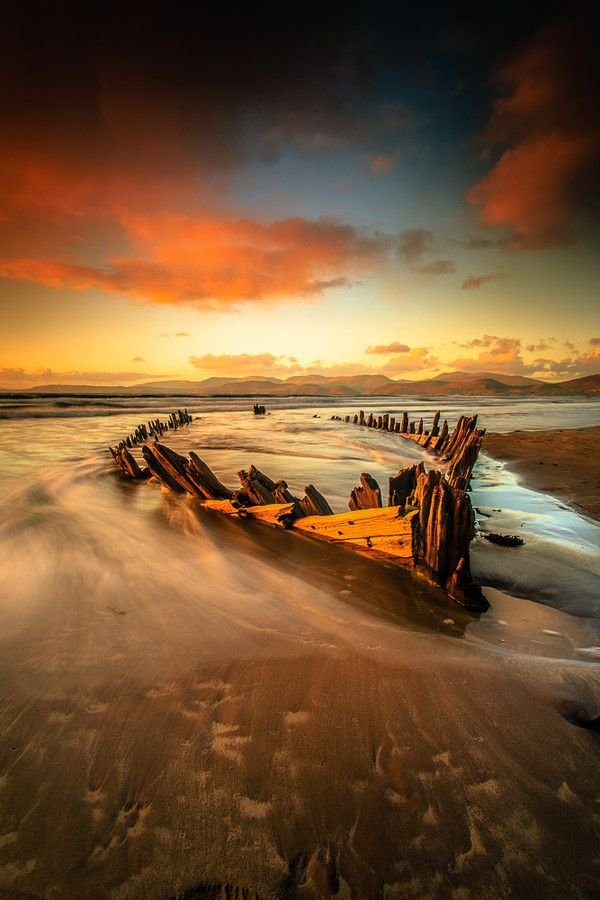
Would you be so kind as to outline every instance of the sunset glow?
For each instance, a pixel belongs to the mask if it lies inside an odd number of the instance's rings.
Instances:
[[[595,60],[593,10],[584,4],[578,11],[522,20],[515,36],[500,13],[494,30],[476,16],[461,30],[441,12],[432,34],[418,12],[385,18],[362,29],[359,12],[343,24],[325,15],[315,32],[308,14],[296,30],[294,53],[288,53],[283,36],[268,28],[242,40],[245,22],[234,25],[216,15],[211,34],[222,34],[221,43],[199,37],[193,20],[184,39],[163,24],[157,6],[138,18],[132,6],[117,36],[105,20],[92,14],[67,35],[44,13],[27,28],[26,49],[18,47],[19,13],[9,14],[2,40],[2,150],[0,154],[0,388],[22,388],[51,382],[129,384],[160,378],[200,379],[213,375],[379,372],[416,380],[450,369],[512,373],[557,380],[598,372],[598,203],[592,176],[599,170],[600,132],[589,87]],[[407,350],[372,353],[368,347],[400,344]]]

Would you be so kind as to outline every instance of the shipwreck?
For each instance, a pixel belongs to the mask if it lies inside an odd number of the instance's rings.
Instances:
[[[346,549],[406,567],[444,589],[452,600],[471,610],[480,611],[489,607],[480,588],[471,578],[469,550],[474,533],[474,513],[468,494],[470,478],[486,431],[477,427],[477,416],[461,416],[452,432],[445,420],[440,427],[440,412],[436,412],[431,426],[425,430],[423,419],[416,423],[404,412],[400,418],[363,413],[330,418],[366,428],[380,429],[416,443],[437,457],[438,466],[426,470],[424,460],[389,476],[385,506],[380,485],[369,473],[362,473],[348,500],[349,512],[334,513],[324,495],[312,484],[306,486],[303,497],[294,496],[284,480],[275,481],[253,465],[237,472],[239,487],[230,488],[223,484],[206,463],[193,450],[186,458],[161,442],[166,431],[187,425],[193,420],[186,410],[172,413],[167,422],[154,421],[138,426],[130,436],[109,450],[126,477],[138,481],[155,481],[170,491],[191,495],[202,509],[261,523],[341,546]],[[130,451],[139,444],[145,465],[141,466]]]

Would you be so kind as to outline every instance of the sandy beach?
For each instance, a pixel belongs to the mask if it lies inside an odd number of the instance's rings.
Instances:
[[[600,455],[598,451],[598,441],[600,437],[600,425],[586,428],[539,431],[515,431],[508,433],[487,434],[484,441],[484,452],[493,457],[508,463],[511,470],[523,478],[524,483],[529,487],[558,497],[596,519],[600,519]]]

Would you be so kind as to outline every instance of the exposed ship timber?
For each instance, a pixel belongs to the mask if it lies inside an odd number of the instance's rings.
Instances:
[[[399,423],[387,416],[365,416],[363,411],[353,419],[367,427],[385,428],[440,454],[443,468],[426,471],[423,463],[404,468],[388,480],[388,506],[382,507],[381,489],[370,473],[360,473],[360,486],[352,490],[347,513],[335,514],[325,497],[311,484],[307,485],[303,498],[294,497],[284,480],[275,481],[253,465],[238,472],[240,489],[232,490],[224,485],[205,462],[193,451],[187,459],[160,442],[146,443],[141,450],[148,467],[143,471],[127,448],[110,448],[113,458],[127,477],[136,480],[153,478],[170,491],[190,494],[204,509],[239,518],[248,519],[335,544],[371,557],[386,559],[415,570],[446,590],[451,599],[470,609],[483,610],[489,605],[470,575],[469,546],[474,534],[474,514],[466,489],[485,432],[476,428],[477,416],[461,417],[450,436],[445,422],[439,435],[432,434],[437,430],[440,414],[436,413],[431,431],[425,431],[421,420],[417,430],[401,432],[408,420],[406,412]]]

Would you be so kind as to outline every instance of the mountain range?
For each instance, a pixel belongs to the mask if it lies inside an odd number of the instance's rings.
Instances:
[[[212,377],[200,381],[182,380],[166,380],[147,382],[131,386],[47,384],[17,391],[0,388],[3,394],[127,395],[132,396],[166,395],[207,396],[349,396],[390,396],[403,395],[436,396],[460,395],[477,396],[567,396],[575,395],[592,396],[600,395],[600,373],[561,382],[550,383],[518,375],[508,375],[485,372],[447,372],[422,381],[394,380],[384,375],[327,376],[318,374],[292,376],[284,380],[272,376]]]

